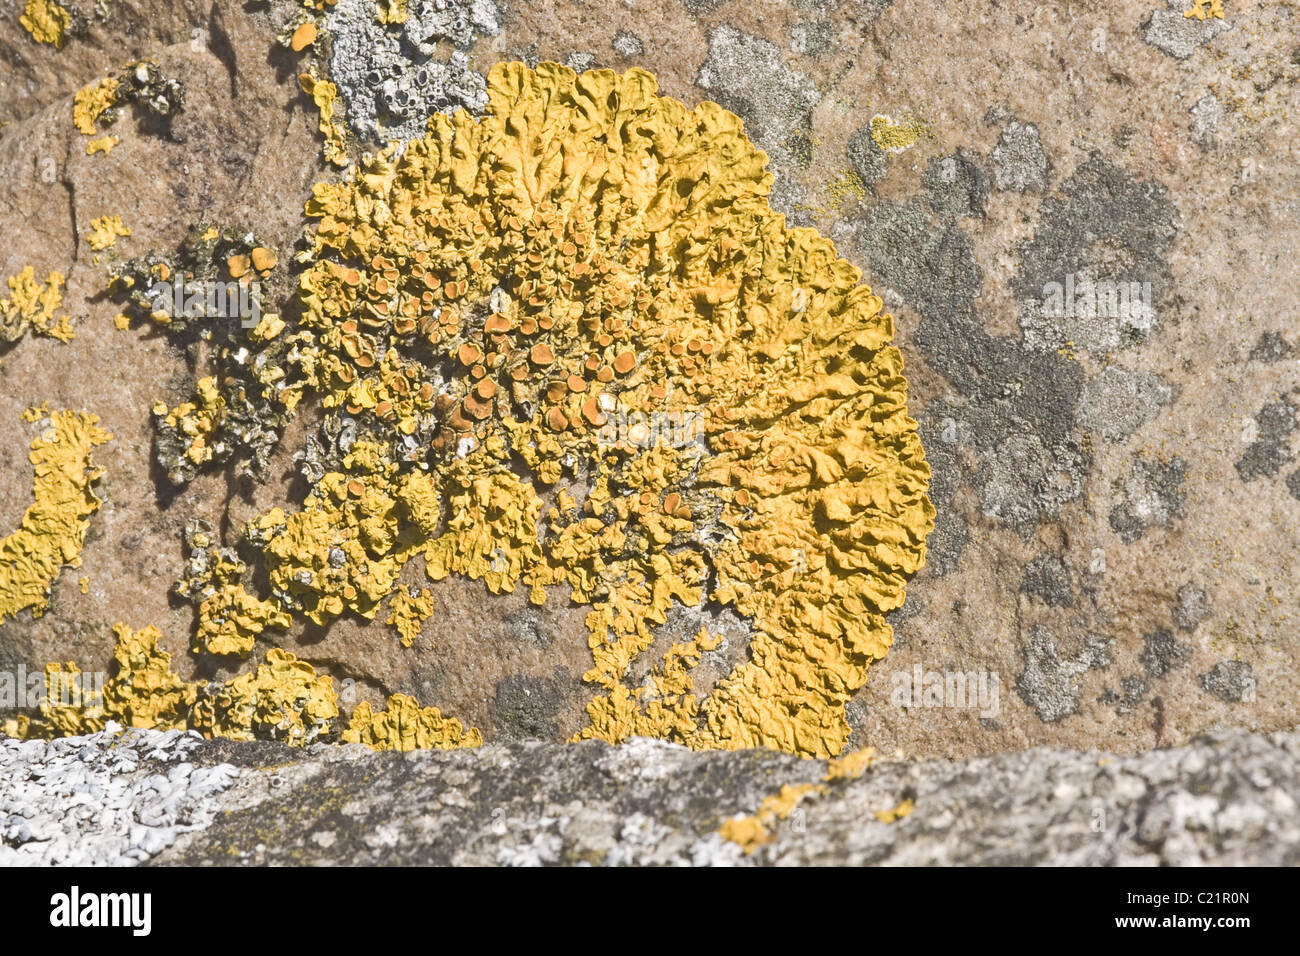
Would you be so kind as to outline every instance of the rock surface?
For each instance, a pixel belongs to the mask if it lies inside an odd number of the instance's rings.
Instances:
[[[713,0],[526,3],[468,3],[442,27],[458,46],[454,77],[433,77],[428,108],[442,108],[502,58],[653,70],[663,92],[690,103],[713,97],[740,114],[772,160],[777,208],[831,236],[894,310],[939,512],[928,564],[893,617],[897,643],[848,708],[856,746],[958,757],[1046,745],[1134,753],[1230,727],[1265,732],[1294,726],[1300,713],[1300,646],[1294,622],[1300,530],[1295,312],[1300,225],[1291,119],[1300,110],[1294,4],[1224,3],[1225,20],[1188,21],[1177,2],[1134,0],[1068,12],[1024,0],[987,5],[871,0]],[[80,570],[58,578],[48,613],[0,622],[0,671],[72,659],[89,671],[108,667],[114,621],[158,626],[186,679],[194,609],[168,595],[184,568],[183,528],[197,517],[232,535],[248,518],[302,495],[292,459],[314,424],[306,411],[292,425],[264,481],[235,466],[208,472],[177,492],[150,465],[153,401],[180,402],[204,365],[153,332],[114,330],[115,305],[103,297],[105,261],[174,247],[199,220],[256,230],[289,261],[312,183],[336,175],[322,162],[317,113],[294,79],[308,61],[278,42],[302,12],[299,3],[72,1],[87,26],[61,50],[35,43],[19,25],[22,0],[5,0],[0,18],[0,280],[29,266],[68,273],[67,310],[79,324],[73,343],[27,338],[0,361],[0,528],[14,528],[30,498],[26,448],[39,429],[18,419],[27,405],[93,410],[116,437],[95,456],[105,471]],[[589,661],[581,609],[554,599],[541,612],[468,581],[436,588],[437,612],[408,651],[382,621],[295,628],[282,643],[345,684],[345,704],[407,692],[482,729],[487,739],[565,738],[581,725]],[[108,155],[87,156],[71,115],[75,91],[138,57],[151,57],[190,91],[185,110],[163,129],[130,108],[111,130],[123,141]],[[1044,308],[1047,287],[1070,280],[1149,283],[1151,310],[1122,314],[1081,305],[1058,317]],[[899,694],[909,681],[956,673],[996,679],[1001,694],[992,708]],[[874,115],[917,120],[926,133],[899,152],[882,151],[869,136]],[[85,239],[92,218],[119,213],[133,233],[96,261]],[[404,111],[419,110],[397,86],[384,94]],[[406,67],[387,62],[384,75],[400,86]]]
[[[826,763],[761,751],[703,753],[639,738],[623,745],[522,743],[488,745],[478,751],[376,754],[358,746],[297,751],[267,743],[204,742],[190,736],[134,732],[0,746],[1,863],[318,864],[654,865],[848,864],[1175,865],[1199,864],[1294,865],[1300,862],[1300,734],[1225,733],[1133,757],[1045,748],[958,761],[889,759],[878,761],[857,778],[826,782]],[[807,784],[817,786],[784,819],[774,819],[750,853],[717,832],[729,819],[753,815],[767,797]],[[106,809],[88,807],[102,791]]]

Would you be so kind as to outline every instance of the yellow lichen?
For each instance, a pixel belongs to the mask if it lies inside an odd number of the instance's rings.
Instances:
[[[422,553],[432,580],[456,572],[506,592],[522,583],[540,604],[549,585],[567,585],[571,599],[588,604],[593,666],[585,677],[600,688],[581,736],[615,741],[645,731],[700,747],[766,746],[815,755],[835,755],[849,735],[842,708],[891,641],[884,614],[902,604],[904,581],[922,565],[934,511],[925,497],[929,471],[906,406],[901,356],[890,344],[892,319],[829,242],[808,229],[789,229],[766,202],[771,178],[735,116],[708,102],[693,110],[656,94],[651,75],[500,64],[491,72],[485,117],[435,115],[425,136],[371,158],[342,182],[317,184],[306,211],[320,222],[304,255],[302,368],[329,409],[355,416],[365,431],[342,469],[320,478],[297,515],[275,510],[249,527],[249,539],[261,543],[274,593],[318,623],[349,610],[370,618],[408,559]],[[674,605],[707,601],[732,605],[754,624],[749,656],[697,703],[688,676],[703,646],[673,647],[647,686],[632,690],[625,679]],[[690,415],[698,425],[689,442],[644,442],[634,429],[608,436],[615,408],[646,416]]]
[[[214,454],[213,437],[220,427],[224,414],[225,404],[213,376],[208,376],[198,380],[195,401],[185,402],[171,409],[163,402],[156,402],[152,410],[155,417],[184,443],[184,456],[199,466],[213,459]]]
[[[338,716],[337,697],[330,677],[317,674],[311,665],[280,649],[272,649],[255,672],[237,677],[198,703],[191,724],[212,736],[238,740],[269,739],[281,740],[293,745],[302,745],[330,732],[334,719]]]
[[[191,708],[197,702],[199,685],[186,683],[171,670],[171,655],[157,647],[161,636],[156,627],[148,626],[136,632],[120,623],[113,625],[117,640],[114,656],[118,670],[104,688],[103,716],[129,727],[162,729],[186,729]],[[82,732],[101,729],[92,725],[83,727]]]
[[[64,44],[67,32],[71,24],[70,12],[52,0],[26,0],[24,12],[19,19],[20,23],[37,42],[53,45],[57,49],[61,49]]]
[[[316,25],[310,20],[299,25],[294,31],[290,39],[290,47],[295,52],[300,52],[313,44],[317,38],[318,32]]]
[[[74,99],[73,117],[76,127],[84,136],[92,136],[97,132],[96,123],[107,111],[118,104],[120,87],[118,79],[114,77],[107,77],[89,84],[76,93]]]
[[[825,779],[829,781],[853,780],[860,778],[875,761],[876,753],[873,748],[867,747],[852,752],[830,761]]]
[[[773,839],[772,828],[778,821],[788,818],[808,796],[825,792],[825,788],[818,784],[784,785],[780,792],[764,799],[754,816],[738,816],[724,822],[718,832],[723,838],[739,845],[747,855]]]
[[[1183,12],[1184,18],[1195,18],[1199,20],[1204,20],[1210,17],[1221,19],[1225,18],[1221,0],[1192,0],[1192,6]]]
[[[782,786],[780,793],[764,798],[754,816],[738,815],[726,821],[718,831],[720,836],[742,847],[747,855],[773,839],[772,829],[777,822],[786,818],[807,799],[826,795],[836,787],[861,778],[875,761],[876,753],[873,748],[867,747],[829,761],[821,784],[808,783]],[[893,822],[909,814],[914,806],[910,797],[891,810],[877,812],[876,817],[883,822]]]
[[[256,598],[237,584],[227,584],[200,604],[195,650],[214,654],[246,656],[252,651],[258,636],[268,628],[287,629],[291,623],[291,617],[276,604]]]
[[[123,224],[120,216],[115,215],[96,218],[91,220],[92,231],[87,235],[87,242],[93,250],[101,251],[115,244],[118,237],[127,237],[131,236],[131,230]]]
[[[41,335],[56,338],[66,343],[74,337],[71,321],[67,315],[55,316],[63,301],[61,288],[65,279],[60,272],[52,270],[44,284],[36,281],[33,267],[28,266],[17,276],[10,277],[7,282],[10,292],[9,298],[0,299],[0,342],[15,342],[29,329]]]
[[[109,720],[127,727],[165,730],[186,728],[191,709],[198,699],[199,685],[185,683],[171,670],[170,655],[158,648],[159,632],[153,626],[136,631],[119,622],[113,626],[117,641],[114,653],[115,671],[99,696],[75,701],[71,704],[57,703],[56,690],[60,682],[77,686],[80,672],[74,663],[48,665],[46,672],[46,700],[42,702],[40,717],[26,726],[20,736],[51,736],[93,733],[104,729]]]
[[[914,801],[910,798],[906,798],[894,807],[888,810],[876,811],[875,815],[878,820],[883,823],[892,823],[904,818],[910,814],[914,808]]]
[[[417,700],[405,695],[397,694],[389,697],[385,710],[375,713],[368,702],[361,702],[354,711],[348,728],[341,737],[344,742],[365,744],[375,750],[397,750],[474,748],[482,745],[482,734],[476,729],[465,730],[458,719],[444,718],[436,707],[421,708]]]
[[[407,7],[407,0],[378,0],[376,12],[376,18],[379,23],[388,24],[401,24],[406,22],[408,14]]]
[[[0,621],[30,607],[39,615],[48,605],[49,590],[63,566],[80,567],[80,555],[90,518],[101,503],[90,487],[103,473],[92,464],[92,449],[112,437],[98,426],[94,414],[61,410],[50,415],[51,426],[31,444],[30,460],[34,469],[33,504],[26,510],[19,529],[0,541]]]
[[[102,153],[106,155],[120,142],[119,138],[114,136],[105,136],[100,138],[87,141],[85,150],[87,155],[94,155],[97,153]]]
[[[390,615],[386,622],[398,630],[403,646],[411,648],[423,624],[433,614],[434,604],[432,596],[427,589],[412,589],[400,588],[394,592],[390,608]]]
[[[290,408],[302,394],[317,394],[330,421],[345,415],[354,435],[323,459],[301,509],[273,508],[243,529],[271,591],[265,602],[244,590],[243,565],[200,583],[199,647],[246,653],[260,628],[299,614],[320,625],[348,612],[368,619],[392,595],[391,623],[412,640],[423,608],[398,573],[418,556],[433,582],[453,573],[481,581],[495,594],[524,586],[537,605],[556,587],[587,606],[592,668],[583,676],[597,689],[580,736],[615,741],[643,733],[702,747],[771,747],[817,756],[836,755],[849,737],[843,707],[892,640],[884,614],[902,604],[905,581],[921,567],[934,512],[925,495],[929,471],[912,421],[891,319],[851,265],[812,229],[791,229],[766,201],[773,180],[737,117],[710,102],[692,109],[656,93],[653,76],[506,63],[492,69],[484,117],[434,115],[425,136],[366,158],[339,182],[317,183],[306,212],[318,222],[301,254],[301,319],[293,332],[272,334],[291,364],[278,400]],[[286,652],[271,650],[264,665],[197,700],[188,724],[224,737],[278,736],[296,743],[328,735],[337,710],[330,681]],[[704,630],[648,668],[636,666],[676,607],[730,605],[747,623],[748,654],[700,700],[691,673],[722,641]],[[408,698],[393,697],[384,713],[360,704],[345,737],[383,747],[477,744],[479,734]],[[209,380],[194,403],[156,410],[164,426],[188,438],[183,455],[201,464],[223,415],[220,392]],[[333,85],[306,74],[301,83],[320,108],[328,157],[345,163]],[[818,785],[785,791],[760,811],[760,828],[783,816]],[[230,273],[261,268],[241,251]],[[688,419],[690,430],[660,425]]]
[[[328,162],[344,167],[347,163],[344,126],[335,119],[337,88],[331,81],[319,79],[309,73],[299,75],[300,88],[311,98],[320,112],[318,127],[324,138],[323,153]]]
[[[887,115],[878,114],[872,117],[870,125],[872,139],[880,149],[889,152],[901,152],[912,146],[923,137],[929,135],[930,129],[929,124],[923,121],[908,118],[896,121]]]
[[[300,746],[331,734],[338,714],[337,697],[332,680],[290,653],[273,648],[256,670],[218,685],[184,682],[171,668],[171,656],[157,647],[161,634],[152,626],[136,632],[120,623],[113,626],[117,639],[114,657],[116,671],[99,696],[83,696],[68,703],[53,701],[50,692],[36,720],[25,717],[7,728],[17,737],[71,735],[101,731],[110,720],[127,727],[194,730],[206,736],[240,740],[273,739]],[[46,672],[47,689],[63,685],[82,686],[75,664],[51,664]]]

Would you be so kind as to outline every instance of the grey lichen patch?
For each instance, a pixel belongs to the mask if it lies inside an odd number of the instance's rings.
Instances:
[[[1184,12],[1188,5],[1185,0],[1169,0],[1167,8],[1155,11],[1142,26],[1143,41],[1176,59],[1187,59],[1199,47],[1232,28],[1226,19],[1185,17]]]
[[[872,208],[858,228],[859,243],[874,285],[887,287],[917,309],[921,316],[913,340],[928,364],[949,382],[957,400],[933,404],[921,413],[922,433],[938,433],[939,443],[929,440],[933,495],[942,496],[960,480],[955,449],[944,449],[943,444],[973,447],[979,461],[971,479],[985,514],[1027,535],[1038,522],[1059,512],[1062,505],[1079,497],[1090,458],[1076,436],[1075,410],[1080,394],[1082,374],[1078,365],[1057,354],[1025,349],[1018,338],[990,336],[973,307],[984,278],[975,260],[971,236],[954,221],[938,225],[921,200],[901,204],[881,203]],[[941,518],[930,547],[945,543]],[[953,545],[964,541],[960,530],[949,526]],[[947,467],[954,472],[952,479],[944,478]]]
[[[696,17],[708,14],[720,6],[726,1],[724,0],[682,0],[682,4],[686,9],[690,15]]]
[[[1205,94],[1190,111],[1192,118],[1189,128],[1190,135],[1199,148],[1207,150],[1214,146],[1217,134],[1223,122],[1226,112],[1222,102],[1212,94]]]
[[[791,50],[796,53],[808,56],[814,59],[819,58],[832,47],[835,37],[835,26],[827,20],[811,20],[795,23],[791,29]]]
[[[720,104],[741,116],[746,121],[746,132],[764,148],[769,150],[796,130],[809,130],[811,123],[811,111],[821,97],[810,78],[792,69],[784,62],[778,49],[766,39],[746,34],[729,24],[722,24],[709,33],[709,57],[699,70],[696,80],[698,86],[716,96]]]
[[[1021,304],[1019,320],[1027,347],[1052,351],[1071,346],[1103,354],[1144,340],[1157,323],[1158,307],[1171,285],[1171,271],[1166,258],[1177,233],[1173,206],[1163,185],[1140,180],[1095,152],[1062,186],[1059,194],[1045,199],[1040,209],[1040,224],[1034,235],[1019,247],[1020,267],[1010,286]]]
[[[811,137],[811,111],[822,97],[811,79],[785,62],[779,49],[766,39],[744,33],[728,23],[723,23],[709,33],[709,56],[698,72],[695,83],[721,105],[740,116],[745,122],[746,132],[768,155],[778,174],[770,198],[772,207],[786,214],[792,224],[807,224],[808,216],[800,211],[804,205],[805,191],[790,175],[779,175],[782,169],[797,169],[802,166],[797,151],[789,145]]]
[[[1120,711],[1129,711],[1138,705],[1145,697],[1149,690],[1149,685],[1147,681],[1131,674],[1121,679],[1120,686],[1122,694],[1118,702]]]
[[[989,191],[989,179],[980,157],[963,149],[959,149],[954,155],[930,159],[924,174],[922,184],[926,203],[945,222],[964,217],[982,218]]]
[[[1300,501],[1300,470],[1296,470],[1289,475],[1286,480],[1286,486],[1288,491],[1296,500]]]
[[[591,69],[597,68],[600,64],[595,54],[585,51],[574,51],[566,56],[565,61],[565,65],[577,72],[581,73]]]
[[[1072,577],[1069,569],[1061,556],[1044,553],[1031,559],[1026,566],[1020,588],[1021,592],[1035,596],[1051,607],[1073,607]]]
[[[1125,543],[1134,543],[1153,527],[1171,528],[1174,519],[1181,511],[1183,494],[1181,486],[1186,474],[1186,463],[1179,457],[1166,462],[1137,458],[1132,463],[1121,490],[1121,501],[1110,511],[1109,524]]]
[[[953,499],[960,484],[962,473],[959,458],[959,430],[948,404],[936,401],[920,414],[919,428],[931,470],[931,481],[928,494],[937,511],[934,529],[927,541],[927,573],[935,577],[942,577],[954,570],[969,540],[969,530],[964,520],[953,506]],[[916,600],[910,597],[903,607],[916,606]]]
[[[1211,605],[1207,593],[1195,584],[1189,582],[1180,586],[1176,594],[1176,601],[1172,610],[1173,623],[1180,631],[1191,632],[1211,613]]]
[[[469,68],[465,52],[479,36],[494,36],[500,32],[500,12],[494,0],[408,0],[406,22],[399,24],[380,24],[371,0],[339,0],[327,21],[332,44],[330,74],[344,102],[352,129],[359,136],[379,143],[409,139],[422,133],[427,119],[438,111],[450,114],[461,108],[480,113],[487,101],[485,77]]]
[[[1281,333],[1277,331],[1270,331],[1261,334],[1250,352],[1249,360],[1269,364],[1284,360],[1292,355],[1294,350]]]
[[[1189,647],[1175,638],[1171,631],[1161,628],[1143,635],[1143,643],[1138,660],[1149,680],[1156,680],[1165,676],[1172,670],[1187,664],[1192,652]]]
[[[1202,687],[1207,692],[1228,703],[1238,703],[1253,699],[1255,686],[1251,665],[1247,662],[1235,660],[1226,660],[1218,663],[1209,671],[1198,676]]]
[[[1016,684],[1017,693],[1027,705],[1033,708],[1043,723],[1055,723],[1079,711],[1078,698],[1082,677],[1088,670],[1106,667],[1111,663],[1110,639],[1091,633],[1081,650],[1070,658],[1062,655],[1052,634],[1044,626],[1031,627],[1028,641],[1022,644],[1021,651],[1025,666]]]
[[[851,165],[865,186],[872,187],[886,172],[886,155],[876,142],[869,125],[860,128],[851,135],[847,148],[847,155]]]
[[[999,191],[1028,192],[1043,192],[1049,188],[1051,175],[1051,163],[1041,143],[1039,130],[1034,124],[1012,119],[1005,125],[991,155],[994,184]]]
[[[859,242],[872,278],[897,292],[921,313],[924,321],[933,315],[961,318],[973,314],[972,303],[982,284],[982,275],[974,259],[972,239],[964,230],[954,227],[936,227],[920,201],[913,199],[904,204],[880,203],[871,208],[859,229]]]
[[[275,258],[270,248],[254,233],[231,228],[221,230],[198,223],[174,253],[164,254],[155,250],[120,263],[111,270],[110,294],[115,302],[162,329],[174,346],[183,350],[190,366],[183,402],[163,401],[154,406],[154,456],[159,468],[173,485],[187,485],[203,468],[232,461],[251,462],[257,475],[263,475],[292,413],[282,396],[289,381],[279,370],[290,347],[283,336],[259,343],[254,338],[260,321],[271,321],[274,303],[285,282],[272,266],[260,274],[249,264],[238,278],[231,273],[231,261],[248,260],[253,251]]]
[[[499,739],[511,740],[530,739],[555,739],[559,733],[557,717],[570,681],[567,674],[558,674],[556,680],[524,675],[507,676],[498,682],[490,713],[495,724]]]
[[[638,36],[626,30],[619,30],[610,43],[613,48],[622,58],[634,58],[643,56],[645,51],[642,41]]]
[[[1022,433],[1010,436],[995,454],[989,454],[975,478],[985,516],[1003,521],[1023,535],[1028,535],[1034,526],[1045,518],[1058,514],[1063,505],[1078,498],[1083,491],[1083,476],[1087,473],[1090,458],[1076,442],[1066,441],[1054,446],[1047,446],[1038,435]]]
[[[1123,440],[1143,425],[1155,418],[1161,407],[1171,402],[1172,390],[1159,375],[1151,372],[1130,370],[1110,364],[1092,381],[1085,386],[1080,398],[1079,423],[1083,428],[1112,442]]]
[[[1296,456],[1289,446],[1290,437],[1297,427],[1296,406],[1287,398],[1265,404],[1255,416],[1256,438],[1234,464],[1241,481],[1248,482],[1264,477],[1273,477]]]

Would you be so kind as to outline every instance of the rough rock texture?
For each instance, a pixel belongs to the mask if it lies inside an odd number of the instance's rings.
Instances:
[[[239,772],[228,762],[196,766],[212,752],[195,735],[151,732],[106,733],[46,741],[0,740],[0,865],[131,865],[148,859],[173,843],[180,834],[208,827],[218,809],[214,798],[233,783]]]
[[[198,741],[194,737],[135,732],[121,738],[104,734],[47,744],[7,742],[1,749],[0,862],[140,862],[159,864],[697,864],[825,864],[1182,865],[1199,863],[1284,865],[1300,863],[1300,734],[1221,734],[1134,757],[1043,749],[959,761],[891,759],[877,762],[859,778],[825,783],[826,763],[765,752],[700,753],[642,738],[614,748],[595,742],[568,746],[535,742],[489,745],[479,751],[374,754],[358,746],[291,751],[277,745]],[[801,784],[819,785],[749,853],[717,832],[728,819],[753,815],[766,797]],[[878,818],[908,801],[915,807],[891,823]]]
[[[849,707],[855,745],[953,757],[1046,745],[1137,752],[1230,727],[1266,732],[1294,726],[1300,712],[1300,646],[1294,621],[1300,530],[1295,312],[1300,225],[1292,119],[1300,108],[1295,3],[1224,2],[1225,20],[1187,20],[1178,1],[1134,0],[1069,10],[1021,0],[991,5],[850,0],[636,0],[536,3],[505,0],[428,18],[424,38],[448,38],[418,55],[460,67],[442,93],[407,103],[405,65],[391,63],[391,108],[410,121],[472,94],[473,79],[502,58],[652,69],[665,93],[691,103],[715,97],[740,114],[772,160],[777,208],[831,236],[894,310],[939,514],[927,568],[910,583],[907,604],[892,616],[896,644]],[[60,50],[35,43],[18,24],[22,0],[0,0],[0,280],[28,267],[66,272],[74,342],[29,338],[0,354],[0,529],[15,528],[29,497],[27,405],[93,410],[116,438],[97,451],[104,504],[91,520],[81,571],[59,576],[48,613],[0,622],[0,671],[71,659],[90,672],[111,660],[112,622],[158,626],[184,677],[195,612],[168,592],[184,570],[183,529],[197,517],[228,534],[270,507],[302,500],[292,456],[316,424],[299,414],[262,481],[235,466],[207,472],[177,492],[150,465],[153,401],[176,405],[205,371],[205,358],[147,330],[115,331],[103,268],[115,258],[174,248],[198,220],[255,230],[289,262],[313,181],[337,175],[322,163],[317,111],[294,80],[311,58],[279,43],[302,15],[300,4],[215,0],[72,2],[86,27]],[[567,736],[580,726],[589,658],[581,608],[490,596],[480,584],[449,580],[434,590],[438,609],[409,650],[385,624],[344,619],[327,629],[296,625],[282,643],[343,683],[344,707],[403,691],[481,728],[488,739]],[[191,92],[184,112],[162,125],[130,106],[110,130],[123,141],[108,155],[87,156],[72,119],[72,94],[125,62],[148,55]],[[897,691],[919,668],[924,675],[966,673],[998,678],[996,708],[918,703]],[[1066,315],[1045,308],[1048,285],[1138,283],[1142,308],[1119,310],[1078,297]],[[875,114],[919,119],[927,132],[902,152],[881,151],[869,133]],[[87,241],[91,219],[118,213],[133,232],[95,262]]]

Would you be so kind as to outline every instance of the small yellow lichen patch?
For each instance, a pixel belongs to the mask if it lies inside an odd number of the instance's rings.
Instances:
[[[199,704],[191,723],[214,736],[238,740],[271,739],[281,740],[293,745],[303,745],[330,731],[333,720],[338,716],[337,697],[330,677],[317,674],[311,665],[280,649],[272,649],[255,673],[238,676]]]
[[[131,230],[124,225],[119,215],[113,215],[96,218],[91,220],[92,229],[87,238],[87,242],[93,250],[100,251],[114,245],[118,237],[127,237],[131,236]]]
[[[309,21],[301,24],[297,27],[291,37],[290,42],[291,49],[296,52],[300,52],[315,42],[318,32],[316,25]]]
[[[97,153],[102,153],[106,155],[120,142],[119,138],[112,135],[90,140],[86,142],[86,155],[94,155]]]
[[[26,0],[24,13],[19,18],[20,23],[37,42],[53,45],[59,50],[64,45],[66,33],[71,23],[69,11],[52,0]]]
[[[104,729],[107,720],[138,728],[197,730],[207,736],[241,740],[273,739],[299,746],[331,733],[338,713],[336,694],[331,679],[288,652],[273,648],[255,671],[214,686],[183,681],[171,668],[171,656],[158,647],[160,633],[152,626],[136,632],[120,623],[113,626],[117,641],[114,655],[116,671],[99,695],[43,709],[40,717],[10,728],[19,736],[46,736],[88,733]],[[75,682],[81,672],[71,663],[49,665],[46,681]]]
[[[197,700],[199,686],[184,682],[171,669],[171,655],[158,648],[159,630],[151,626],[135,632],[119,622],[113,629],[117,637],[115,656],[118,671],[106,686],[104,696],[104,715],[129,727],[167,729],[185,729],[190,710]]]
[[[874,748],[867,747],[829,761],[827,774],[825,780],[829,782],[845,780],[854,780],[860,778],[875,761],[876,755]]]
[[[70,320],[66,315],[56,317],[55,312],[63,303],[61,288],[65,279],[60,272],[52,271],[44,284],[36,282],[33,267],[28,266],[17,276],[10,277],[7,281],[11,297],[0,300],[0,342],[15,342],[30,328],[35,333],[68,342],[74,337]]]
[[[120,622],[113,627],[116,638],[114,657],[115,672],[99,694],[85,695],[86,682],[80,679],[82,673],[73,663],[51,664],[46,669],[47,700],[42,702],[40,717],[26,725],[19,736],[53,736],[85,734],[103,730],[109,720],[127,727],[165,730],[186,728],[191,709],[198,699],[200,685],[185,683],[171,670],[170,655],[158,648],[159,632],[153,626],[134,631]],[[71,701],[55,692],[61,686],[75,688],[81,696]]]
[[[59,410],[51,415],[51,427],[31,444],[30,460],[34,468],[33,503],[27,510],[17,531],[0,541],[0,621],[26,608],[33,608],[38,615],[48,604],[49,590],[63,566],[78,567],[90,515],[98,509],[100,500],[90,488],[102,473],[91,463],[92,448],[109,440],[111,435],[97,426],[98,418],[93,414]]]
[[[884,151],[897,153],[904,151],[930,132],[929,124],[923,121],[911,119],[895,120],[885,114],[877,114],[872,119],[870,125],[871,135],[877,146]]]
[[[434,604],[432,596],[427,589],[416,589],[399,588],[394,594],[386,623],[395,626],[399,633],[403,646],[411,648],[423,624],[433,614]]]
[[[739,845],[748,856],[762,845],[772,840],[771,828],[780,820],[786,819],[809,795],[824,793],[826,789],[818,784],[784,785],[780,792],[764,799],[754,816],[739,816],[726,821],[718,831],[723,838]]]
[[[474,748],[482,745],[482,734],[475,728],[465,730],[457,718],[444,718],[436,707],[421,708],[415,699],[405,695],[397,694],[389,697],[385,710],[375,713],[368,702],[361,702],[354,711],[348,729],[341,735],[344,742],[365,744],[375,750],[407,751],[432,748],[441,749]]]
[[[401,24],[406,22],[408,16],[407,5],[407,0],[379,0],[376,12],[376,18],[378,22],[386,24]]]
[[[345,146],[345,131],[342,125],[334,120],[336,106],[337,88],[331,81],[318,79],[310,73],[299,75],[299,82],[303,91],[312,98],[320,113],[318,128],[325,138],[323,153],[327,161],[339,166],[347,166],[347,158]]]
[[[268,628],[287,629],[291,623],[291,617],[276,604],[258,599],[236,584],[226,584],[200,604],[198,626],[195,639],[195,651],[205,651],[212,654],[247,656],[252,650],[259,635]]]
[[[1192,0],[1192,7],[1182,13],[1185,18],[1195,18],[1203,21],[1209,17],[1224,19],[1224,13],[1221,0]]]
[[[904,818],[910,814],[914,808],[914,801],[910,798],[906,798],[893,808],[888,810],[876,811],[875,815],[878,820],[883,823],[892,823]]]
[[[184,455],[197,466],[212,460],[214,453],[212,438],[220,426],[224,413],[225,403],[218,390],[215,378],[208,376],[198,381],[195,401],[185,402],[171,409],[163,402],[155,403],[152,410],[155,418],[184,444]]]
[[[114,325],[117,330],[127,330],[130,326],[130,317],[122,313],[118,313],[114,318]]]
[[[100,117],[119,102],[119,81],[113,77],[107,77],[85,86],[74,95],[73,122],[84,136],[93,136],[97,131],[96,124]]]
[[[868,197],[868,191],[860,175],[855,170],[848,170],[826,187],[825,195],[832,211],[838,212],[845,203],[860,201]]]

